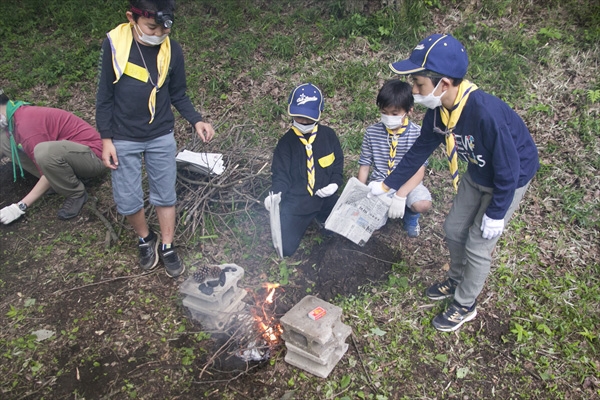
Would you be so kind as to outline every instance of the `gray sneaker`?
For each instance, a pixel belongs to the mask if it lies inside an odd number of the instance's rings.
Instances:
[[[58,212],[58,218],[62,220],[67,220],[76,217],[80,212],[83,206],[88,198],[87,192],[84,191],[83,195],[79,197],[70,197],[66,199],[61,208]]]
[[[442,282],[437,283],[431,286],[427,289],[425,293],[428,298],[432,300],[440,300],[448,298],[453,296],[455,292],[458,282],[457,282],[450,278],[448,278]]]
[[[175,278],[179,276],[184,272],[185,268],[181,260],[177,254],[174,247],[172,247],[166,250],[159,250],[160,257],[162,260],[165,267],[166,274],[170,277]]]
[[[145,271],[149,271],[156,267],[158,263],[159,259],[158,252],[158,239],[157,235],[152,232],[153,238],[145,242],[139,241],[138,246],[140,257],[140,265],[141,269]]]

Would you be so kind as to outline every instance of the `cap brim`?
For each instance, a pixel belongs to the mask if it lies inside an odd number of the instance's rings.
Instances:
[[[293,117],[302,117],[317,121],[320,119],[320,112],[318,112],[315,116],[315,113],[307,112],[308,110],[306,108],[289,105],[288,108],[288,114]]]
[[[407,75],[425,70],[425,68],[412,62],[409,58],[408,60],[404,60],[389,64],[389,68],[395,73],[401,75]]]

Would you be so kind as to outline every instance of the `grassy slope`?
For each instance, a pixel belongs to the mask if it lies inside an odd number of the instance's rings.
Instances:
[[[600,376],[598,331],[600,308],[598,249],[599,244],[600,152],[599,132],[600,82],[598,77],[600,9],[590,1],[551,2],[548,6],[525,0],[487,2],[457,1],[400,2],[400,9],[361,13],[348,12],[342,1],[306,2],[305,8],[282,1],[259,2],[251,1],[180,1],[173,37],[182,43],[186,57],[190,97],[223,132],[235,124],[254,123],[273,146],[282,128],[282,116],[287,95],[296,83],[312,81],[327,93],[326,120],[339,134],[348,158],[348,175],[354,175],[363,127],[378,118],[373,99],[382,81],[390,76],[386,63],[405,56],[420,38],[443,27],[465,43],[472,61],[468,76],[484,89],[508,101],[526,121],[539,147],[542,166],[522,207],[501,240],[482,304],[483,314],[467,328],[450,335],[436,333],[428,322],[442,306],[426,304],[421,294],[426,284],[443,275],[436,265],[433,273],[418,269],[444,258],[440,222],[448,207],[441,201],[431,218],[434,248],[400,243],[407,259],[396,265],[390,284],[358,297],[338,300],[359,342],[361,357],[347,357],[327,381],[298,377],[287,370],[288,388],[302,390],[308,398],[346,398],[450,397],[461,394],[477,397],[570,398],[597,396]],[[72,0],[22,1],[7,14],[7,2],[0,4],[2,15],[12,15],[0,25],[3,51],[0,55],[0,85],[13,97],[71,110],[93,122],[94,84],[98,52],[104,32],[123,20],[124,1],[83,2]],[[444,162],[434,161],[428,184],[439,199],[449,199]],[[265,138],[248,138],[249,146]],[[3,341],[3,352],[13,342]]]

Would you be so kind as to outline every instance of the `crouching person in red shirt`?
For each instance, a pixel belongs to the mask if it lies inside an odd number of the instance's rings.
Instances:
[[[89,124],[77,116],[61,109],[33,106],[21,101],[11,101],[0,88],[0,153],[2,157],[10,157],[13,163],[14,180],[18,174],[24,176],[23,169],[40,179],[28,194],[18,202],[0,209],[0,223],[8,224],[21,217],[32,204],[51,188],[57,193],[66,198],[58,213],[58,218],[65,220],[76,217],[87,200],[87,193],[81,179],[96,177],[107,170],[101,161],[102,143],[99,133]]]

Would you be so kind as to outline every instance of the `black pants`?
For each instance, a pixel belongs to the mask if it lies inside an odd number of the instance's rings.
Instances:
[[[339,198],[336,194],[323,199],[322,209],[309,214],[301,215],[293,214],[294,210],[282,208],[280,212],[280,219],[282,235],[283,256],[290,256],[294,254],[297,249],[306,230],[314,218],[321,224],[325,222]]]

